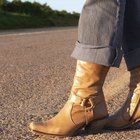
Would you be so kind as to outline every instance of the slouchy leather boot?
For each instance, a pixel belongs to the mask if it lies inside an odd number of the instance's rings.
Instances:
[[[133,70],[131,70],[130,85],[130,91],[128,95],[127,99],[124,104],[116,113],[109,117],[108,122],[105,127],[106,129],[117,130],[121,130],[130,127],[139,122],[140,122],[140,67]]]
[[[92,129],[96,131],[102,129],[105,123],[106,117],[108,117],[108,114],[104,97],[102,89],[103,83],[109,68],[104,66],[99,65],[81,61],[78,60],[77,63],[76,71],[73,83],[71,90],[70,96],[68,100],[65,105],[57,115],[51,119],[45,122],[32,122],[29,126],[30,130],[34,131],[35,132],[44,134],[48,135],[63,136],[72,136],[78,131],[82,128],[90,128],[90,124],[92,127]]]

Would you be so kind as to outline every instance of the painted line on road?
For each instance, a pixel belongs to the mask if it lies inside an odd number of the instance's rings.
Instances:
[[[28,35],[34,35],[32,34],[36,35],[40,34],[44,34],[49,31],[41,31],[33,32],[35,31],[31,32],[28,32],[24,33],[26,32],[22,33],[12,33],[4,34],[0,34],[0,37],[15,36],[19,36]]]
[[[75,30],[77,28],[55,28],[57,29],[53,28],[55,29],[47,29],[40,31],[35,31],[31,30],[27,31],[29,30],[25,31],[20,31],[6,32],[0,33],[0,37],[14,36],[18,36],[16,35],[20,36],[29,35],[34,35],[32,34],[36,35],[40,34],[44,34],[48,32],[55,32],[53,31],[58,32],[71,30]]]

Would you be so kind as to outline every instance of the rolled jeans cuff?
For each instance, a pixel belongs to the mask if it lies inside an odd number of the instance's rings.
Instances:
[[[131,70],[139,66],[140,66],[140,48],[139,48],[137,49],[136,49],[124,55],[125,61],[126,61],[127,69],[130,70]]]
[[[81,43],[77,41],[76,44],[76,46],[73,51],[71,55],[71,57],[72,57],[78,60],[94,63],[106,66],[117,67],[119,67],[121,62],[122,56],[122,50],[119,48],[112,49],[112,47],[108,46],[94,46],[90,45],[82,44]]]

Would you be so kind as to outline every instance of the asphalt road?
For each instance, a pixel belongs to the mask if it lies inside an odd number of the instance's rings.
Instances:
[[[48,119],[55,115],[63,106],[67,99],[72,84],[75,68],[76,60],[70,57],[77,37],[77,28],[55,28],[53,29],[20,30],[3,32],[0,32],[0,140],[60,140],[58,139],[67,140],[126,140],[140,140],[140,124],[129,129],[124,131],[104,131],[101,133],[94,135],[88,135],[85,133],[80,132],[78,136],[74,137],[61,138],[53,137],[40,137],[33,135],[28,131],[27,126],[30,121],[35,120]],[[115,112],[123,103],[126,98],[128,90],[129,74],[126,69],[124,61],[122,61],[120,69],[112,68],[108,75],[104,86],[104,90],[108,107],[109,113]]]

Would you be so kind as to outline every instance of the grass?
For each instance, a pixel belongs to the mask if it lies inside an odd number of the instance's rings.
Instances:
[[[44,18],[32,16],[24,14],[19,13],[15,13],[0,11],[0,27],[1,31],[3,29],[9,29],[26,28],[35,28],[46,27],[63,26],[77,26],[78,22],[78,17],[71,17],[73,16],[67,17],[56,16],[44,17]]]

